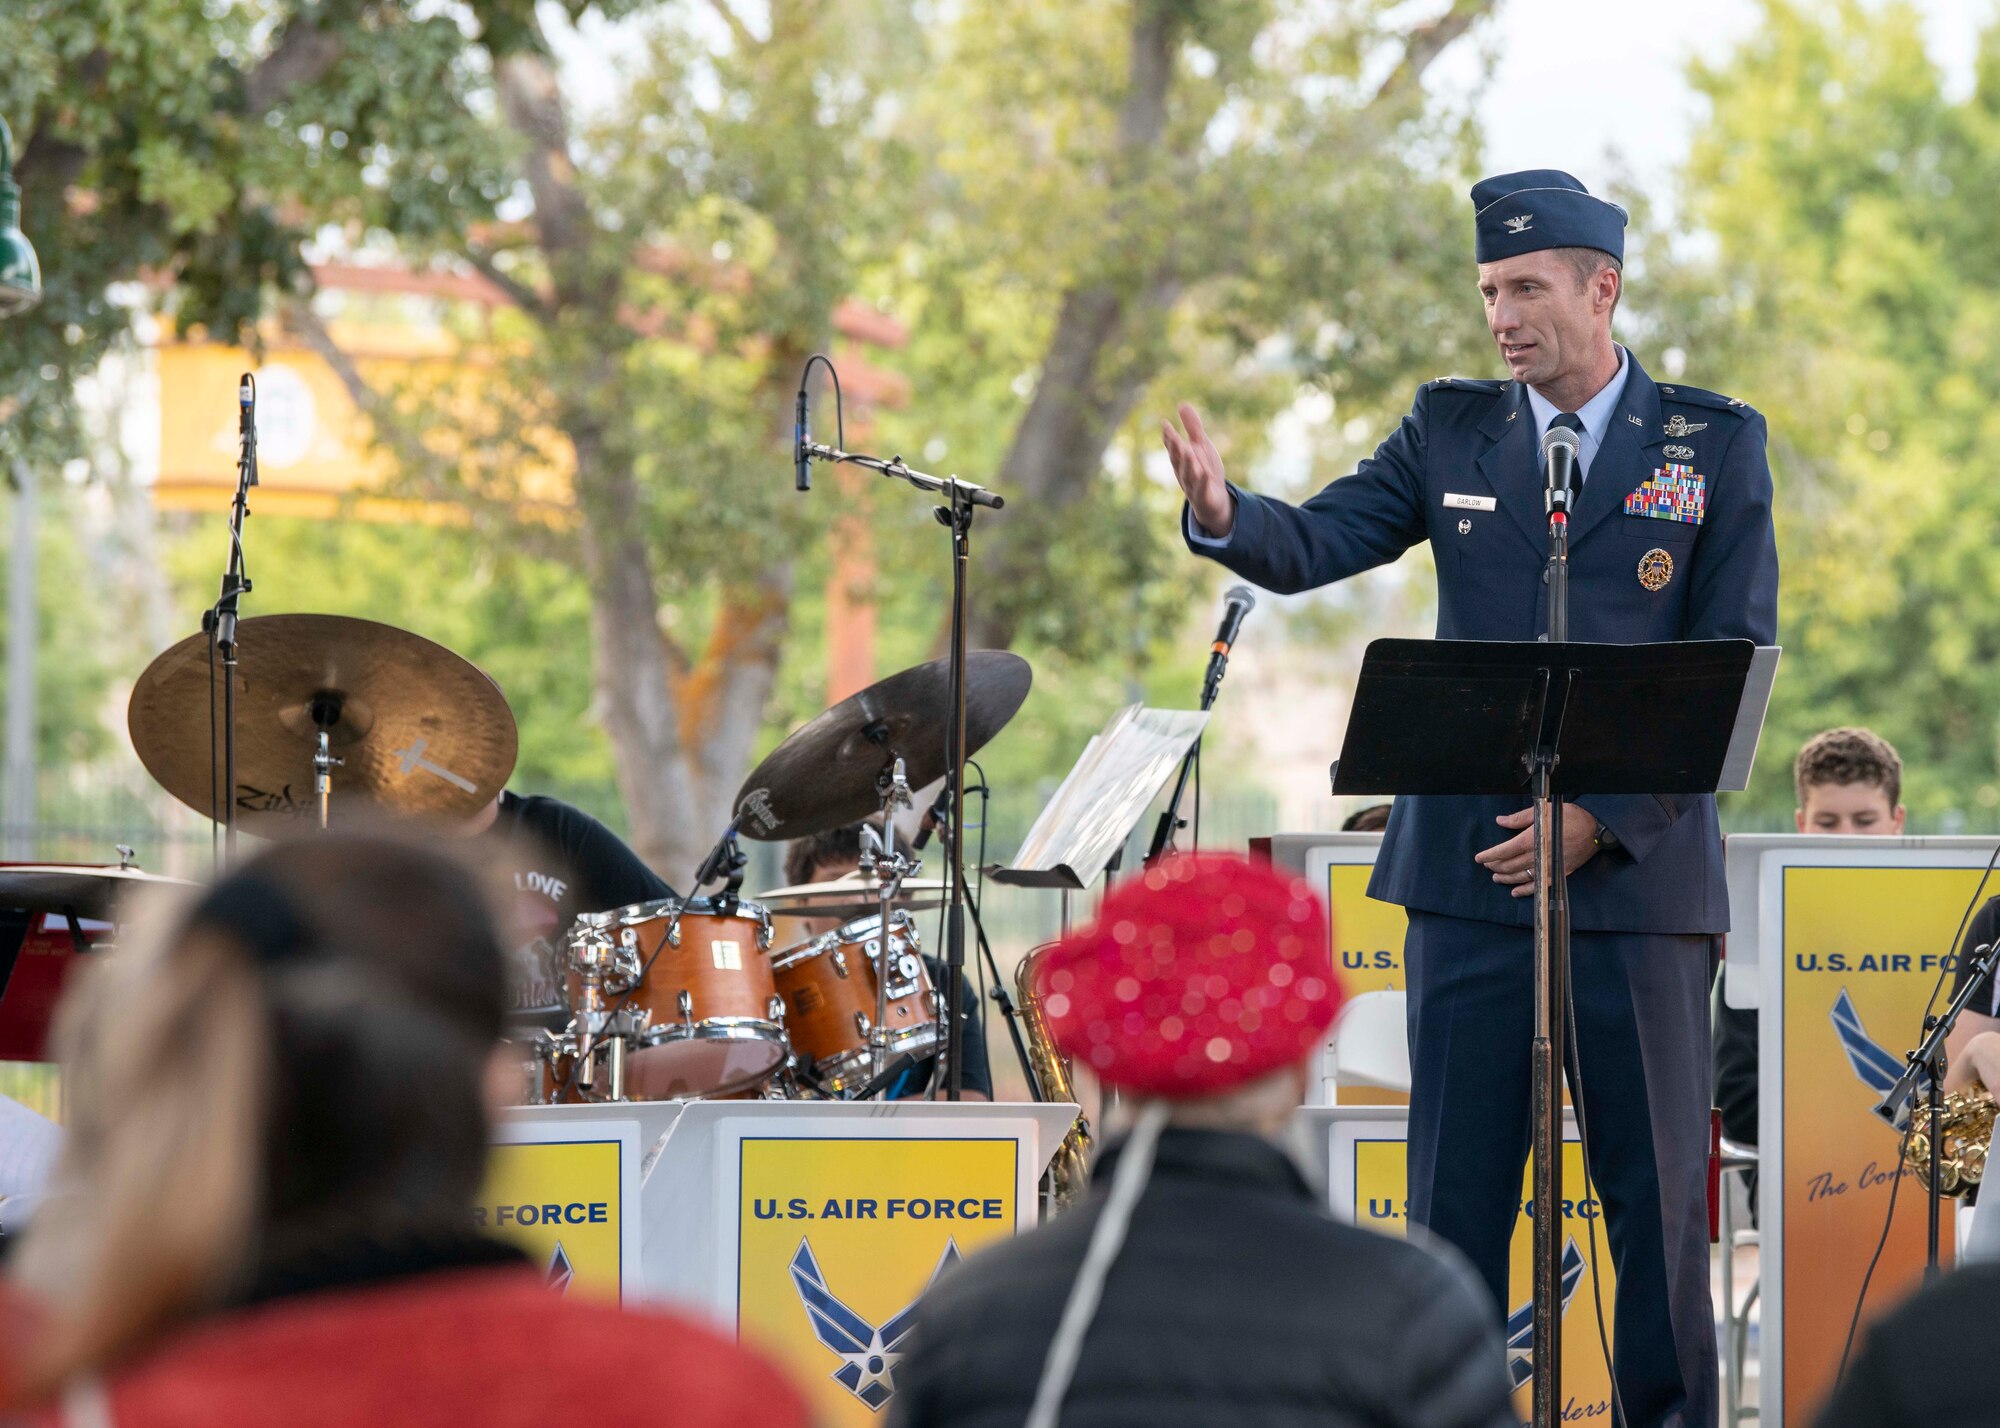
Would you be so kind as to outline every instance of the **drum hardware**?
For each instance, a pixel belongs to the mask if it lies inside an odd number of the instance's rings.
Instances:
[[[776,954],[770,961],[786,1010],[785,1028],[793,1051],[793,1073],[800,1083],[833,1098],[858,1099],[861,1087],[876,1079],[875,1060],[878,1045],[887,1047],[886,1071],[904,1052],[930,1056],[941,1037],[942,1017],[921,956],[914,918],[900,909],[891,914],[887,957],[867,955],[868,946],[884,944],[878,917],[861,918]],[[892,978],[884,1016],[874,1015],[877,988],[869,981],[886,962]]]
[[[895,815],[899,809],[914,808],[914,797],[907,779],[904,759],[895,755],[878,774],[877,785],[881,803],[881,832],[864,822],[861,832],[862,847],[859,865],[862,875],[876,879],[878,906],[878,938],[862,945],[875,971],[876,999],[872,1029],[864,1031],[871,1049],[871,1077],[880,1077],[889,1056],[887,1022],[890,987],[891,906],[902,879],[921,870],[921,858],[906,859],[896,848]],[[878,744],[886,738],[879,724],[863,731],[865,736]]]

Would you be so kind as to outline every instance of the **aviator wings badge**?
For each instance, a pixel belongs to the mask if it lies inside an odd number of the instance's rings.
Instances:
[[[922,1294],[877,1328],[831,1294],[807,1240],[803,1239],[790,1265],[791,1276],[818,1342],[843,1361],[831,1376],[873,1411],[879,1411],[894,1395],[894,1373],[915,1318]],[[948,1241],[930,1283],[961,1258],[954,1241]]]

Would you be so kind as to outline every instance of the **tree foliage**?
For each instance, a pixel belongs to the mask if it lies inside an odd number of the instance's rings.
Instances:
[[[1924,48],[1918,14],[1910,4],[1812,6],[1764,0],[1761,28],[1733,55],[1692,72],[1713,111],[1693,147],[1686,180],[1687,217],[1714,240],[1711,260],[1661,265],[1662,336],[1689,352],[1688,379],[1742,396],[1768,415],[1777,488],[1784,660],[1756,785],[1740,817],[1769,824],[1790,808],[1789,757],[1810,733],[1836,723],[1868,723],[1896,743],[1907,764],[1907,793],[1921,829],[1993,823],[2000,798],[2000,565],[1992,546],[2000,495],[1986,468],[2000,435],[1990,390],[2000,363],[2000,242],[1989,212],[2000,170],[2000,26],[1981,37],[1973,93],[1954,100]]]

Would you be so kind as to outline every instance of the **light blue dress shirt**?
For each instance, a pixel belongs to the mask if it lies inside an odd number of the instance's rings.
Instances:
[[[1630,367],[1627,351],[1618,345],[1619,366],[1613,376],[1601,390],[1576,412],[1583,425],[1578,462],[1578,488],[1587,479],[1591,463],[1609,429],[1626,385]],[[1561,410],[1530,385],[1528,399],[1536,427],[1538,445]],[[1185,518],[1188,538],[1197,544],[1216,548],[1227,547],[1230,537],[1215,537],[1197,523],[1189,512]]]

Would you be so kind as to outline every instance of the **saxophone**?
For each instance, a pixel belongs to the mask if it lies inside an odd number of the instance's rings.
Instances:
[[[1964,1091],[1945,1096],[1936,1113],[1935,1125],[1927,1102],[1913,1108],[1913,1127],[1905,1142],[1904,1161],[1926,1191],[1930,1189],[1930,1162],[1932,1138],[1937,1137],[1940,1187],[1945,1196],[1962,1196],[1979,1186],[1982,1180],[1996,1120],[1996,1100],[1977,1079]]]
[[[1042,954],[1032,952],[1021,959],[1015,977],[1018,1008],[1036,1084],[1042,1098],[1051,1102],[1074,1102],[1076,1098],[1069,1065],[1056,1048],[1034,986],[1034,972]],[[1047,1200],[1052,1214],[1068,1207],[1088,1186],[1091,1135],[1087,1119],[1079,1113],[1047,1170]]]

